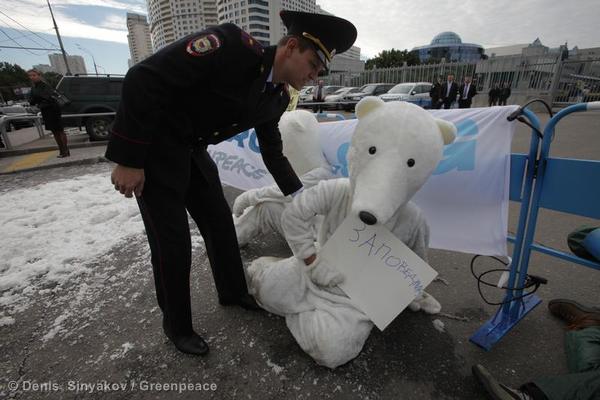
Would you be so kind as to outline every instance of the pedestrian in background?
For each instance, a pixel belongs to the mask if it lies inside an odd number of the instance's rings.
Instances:
[[[498,104],[498,102],[500,91],[498,84],[493,84],[488,93],[488,103],[490,107]]]
[[[317,103],[321,103],[324,102],[324,96],[325,98],[324,90],[323,86],[324,84],[323,80],[319,80],[318,85],[314,88],[313,93],[313,102]],[[322,105],[316,103],[313,107],[313,112],[315,113],[319,112],[319,114],[322,110]]]
[[[51,131],[58,146],[59,150],[58,158],[69,157],[70,153],[65,132],[63,127],[61,115],[61,109],[58,103],[53,97],[55,90],[43,80],[40,72],[35,69],[31,69],[26,72],[33,85],[30,93],[29,104],[38,106],[41,112],[43,121],[46,129]]]
[[[507,103],[507,99],[510,97],[511,93],[510,84],[508,83],[503,83],[501,88],[499,89],[498,100],[498,105],[502,106],[503,105],[505,106]]]
[[[471,106],[473,97],[478,94],[476,90],[475,86],[471,81],[471,76],[465,76],[464,81],[460,88],[459,93],[459,98],[458,102],[459,104],[459,108],[470,108]]]
[[[454,74],[448,74],[446,82],[442,86],[442,98],[444,109],[451,109],[452,105],[456,100],[458,93],[458,86],[454,80]]]
[[[442,91],[441,78],[437,77],[433,83],[432,88],[431,88],[429,93],[431,100],[431,108],[434,109],[440,109],[442,104]]]

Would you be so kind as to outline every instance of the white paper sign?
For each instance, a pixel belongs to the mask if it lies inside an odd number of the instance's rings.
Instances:
[[[338,228],[325,244],[319,254],[329,265],[341,271],[346,279],[339,286],[350,298],[355,306],[362,310],[380,330],[384,330],[390,322],[412,302],[433,280],[438,273],[383,226],[379,224],[372,226],[367,225],[354,216],[349,216]]]

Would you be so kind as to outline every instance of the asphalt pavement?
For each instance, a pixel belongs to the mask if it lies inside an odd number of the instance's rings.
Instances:
[[[549,314],[545,305],[552,298],[570,298],[590,305],[600,305],[600,272],[535,253],[530,262],[530,273],[545,277],[549,281],[537,293],[543,302],[488,353],[467,340],[497,309],[481,300],[469,267],[472,255],[436,250],[430,251],[430,263],[442,277],[427,288],[442,304],[444,314],[433,316],[404,311],[383,333],[374,328],[361,353],[356,359],[332,371],[319,366],[296,345],[282,318],[263,312],[250,312],[237,307],[219,307],[203,245],[193,245],[192,286],[192,304],[195,329],[209,341],[211,352],[204,358],[178,353],[162,333],[160,312],[156,304],[148,248],[142,235],[116,247],[94,265],[91,273],[79,277],[69,284],[30,294],[34,301],[31,307],[15,316],[15,324],[0,326],[0,398],[37,399],[45,398],[128,399],[210,398],[221,399],[486,399],[470,372],[471,365],[481,363],[506,384],[516,386],[535,377],[558,375],[567,372],[563,347],[564,325]],[[0,187],[3,192],[60,179],[68,179],[90,173],[110,175],[111,163],[103,162],[104,144],[90,144],[75,132],[70,137],[72,144],[80,139],[82,147],[73,146],[70,158],[57,159],[48,148],[53,141],[28,146],[44,150],[28,153],[0,153]],[[552,156],[600,160],[600,112],[571,115],[558,126],[552,149]],[[566,235],[580,224],[598,221],[542,210],[535,241],[567,251]],[[274,235],[258,237],[241,251],[245,265],[261,255],[287,256],[291,254],[284,241]],[[530,130],[520,126],[513,141],[513,152],[527,152]],[[510,205],[509,230],[515,232],[519,204]],[[240,190],[226,187],[226,196],[231,203]],[[491,299],[500,300],[502,294],[492,289],[485,292]],[[478,266],[483,269],[499,266],[486,259]],[[443,322],[445,329],[442,333],[432,323],[437,319]],[[62,334],[50,335],[59,320]]]

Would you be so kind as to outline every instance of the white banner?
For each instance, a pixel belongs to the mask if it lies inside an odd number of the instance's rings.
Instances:
[[[431,230],[430,247],[483,255],[506,255],[510,161],[510,146],[515,127],[514,122],[508,122],[506,118],[517,106],[443,110],[430,110],[434,116],[453,122],[457,126],[458,136],[454,143],[444,147],[444,157],[433,175],[413,199],[424,212]],[[273,184],[273,180],[262,162],[254,129],[240,133],[235,137],[216,146],[210,146],[208,150],[218,166],[222,183],[244,190]],[[326,158],[340,177],[348,174],[346,156],[357,119],[320,123],[321,143]]]

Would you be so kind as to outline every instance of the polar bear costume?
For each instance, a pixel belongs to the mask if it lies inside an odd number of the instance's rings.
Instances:
[[[283,152],[290,162],[294,170],[299,176],[304,188],[309,188],[324,180],[330,179],[334,177],[332,169],[323,155],[319,138],[319,126],[316,117],[305,109],[284,113],[279,124],[283,145]],[[234,220],[239,245],[244,246],[255,236],[272,232],[278,232],[283,238],[283,231],[281,225],[281,216],[287,204],[291,203],[291,196],[284,196],[276,185],[248,190],[241,194],[236,198],[233,206]]]
[[[301,193],[283,213],[282,226],[295,257],[284,259],[261,257],[248,266],[249,290],[266,310],[284,317],[287,325],[300,347],[321,365],[334,368],[349,361],[358,355],[373,326],[367,316],[354,306],[350,300],[337,285],[343,280],[342,265],[335,269],[321,261],[318,256],[318,248],[328,240],[349,213],[357,215],[367,224],[381,223],[423,259],[427,261],[428,228],[421,211],[410,200],[432,173],[442,158],[443,146],[455,139],[456,129],[452,123],[436,119],[428,112],[412,104],[401,102],[385,103],[378,98],[368,97],[357,103],[356,113],[359,120],[348,153],[349,179],[344,178],[325,181]],[[438,313],[442,306],[432,297],[424,292],[408,306],[414,311],[422,310],[428,313]],[[317,242],[315,244],[310,225],[314,214],[324,215],[324,220],[319,229]],[[316,253],[317,259],[307,267],[303,260]]]

